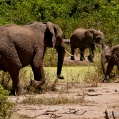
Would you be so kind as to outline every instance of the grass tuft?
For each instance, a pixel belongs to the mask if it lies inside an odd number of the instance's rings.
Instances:
[[[22,101],[21,103],[26,104],[33,104],[48,105],[53,105],[68,104],[81,104],[85,102],[84,97],[85,96],[83,96],[79,98],[69,97],[58,95],[60,96],[54,97],[43,97],[35,98],[32,96]]]

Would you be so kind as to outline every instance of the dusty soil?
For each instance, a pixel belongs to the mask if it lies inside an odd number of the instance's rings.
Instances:
[[[66,83],[59,81],[56,87],[57,89],[57,91],[49,91],[44,94],[37,94],[32,96],[38,98],[50,97],[54,97],[61,96],[68,97],[70,100],[71,98],[78,99],[82,99],[82,102],[79,104],[66,104],[54,105],[30,104],[31,105],[25,104],[20,104],[19,102],[29,97],[29,95],[21,96],[18,97],[12,96],[9,97],[9,100],[14,102],[17,101],[18,103],[14,108],[14,114],[13,114],[11,119],[56,119],[105,119],[105,111],[107,110],[109,118],[110,119],[119,119],[119,85],[118,81],[115,83],[98,83],[97,87],[92,86],[92,85],[81,83],[73,83],[72,87],[70,84],[70,88],[67,88],[67,83]],[[112,111],[113,113],[115,118],[113,118]],[[86,63],[88,61],[86,61],[82,63]],[[72,62],[73,64],[72,60],[68,62]],[[77,62],[79,63],[79,61],[74,61]]]
[[[12,115],[12,119],[17,119],[15,118],[22,119],[26,119],[30,118],[35,119],[47,119],[51,118],[68,119],[105,119],[105,111],[107,110],[110,119],[112,118],[112,111],[114,112],[116,119],[119,119],[119,83],[99,83],[97,87],[85,86],[87,85],[79,84],[74,84],[73,88],[68,89],[68,91],[66,94],[66,84],[62,84],[62,88],[64,87],[64,92],[60,93],[59,92],[60,89],[59,88],[56,92],[50,91],[44,94],[39,94],[35,95],[36,98],[53,97],[60,96],[64,96],[64,97],[81,99],[82,97],[82,103],[78,104],[72,104],[54,105],[45,105],[39,104],[35,105],[29,104],[31,105],[25,104],[19,104],[15,106],[14,111],[15,112],[13,116]],[[20,102],[24,99],[28,98],[29,97],[27,94],[26,96],[14,97],[10,97],[8,98],[12,101],[16,101]],[[60,85],[56,85],[60,87],[61,87],[61,83]]]

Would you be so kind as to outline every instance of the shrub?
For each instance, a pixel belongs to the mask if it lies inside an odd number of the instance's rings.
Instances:
[[[4,89],[0,84],[0,119],[10,119],[10,118],[12,114],[12,110],[13,104],[8,101],[8,97],[9,93],[6,89],[5,91]]]
[[[37,21],[45,22],[49,21],[53,22],[61,27],[64,33],[64,38],[69,38],[71,34],[75,29],[79,27],[90,28],[101,29],[99,30],[103,31],[106,37],[106,41],[107,43],[111,43],[111,45],[115,45],[119,43],[118,36],[118,31],[119,21],[118,23],[119,13],[118,15],[119,7],[118,0],[109,0],[111,1],[105,0],[90,0],[92,1],[86,0],[79,0],[81,1],[73,0],[44,0],[16,0],[1,0],[0,3],[0,26],[8,23],[23,24],[27,24],[28,22]]]

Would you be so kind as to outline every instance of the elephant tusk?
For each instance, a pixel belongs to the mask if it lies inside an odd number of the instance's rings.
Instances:
[[[74,56],[75,55],[70,54],[65,48],[65,52],[70,56]]]

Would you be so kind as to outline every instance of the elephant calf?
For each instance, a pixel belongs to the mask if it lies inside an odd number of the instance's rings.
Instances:
[[[94,54],[94,50],[95,44],[101,44],[103,49],[104,45],[104,35],[101,31],[97,30],[99,31],[93,29],[89,29],[79,28],[77,29],[71,34],[70,40],[71,50],[71,54],[74,56],[71,56],[71,60],[75,60],[74,55],[76,47],[77,48],[79,48],[80,52],[80,59],[81,61],[85,60],[84,55],[84,50],[87,48],[89,48],[90,52],[90,55],[88,56],[88,60],[92,62],[93,60]]]
[[[104,81],[103,79],[103,83],[105,80],[108,80],[113,69],[114,65],[116,65],[119,71],[119,45],[114,45],[116,46],[110,47],[106,46],[101,55],[101,63],[103,72],[105,76]],[[105,72],[105,63],[109,63],[108,64]]]

